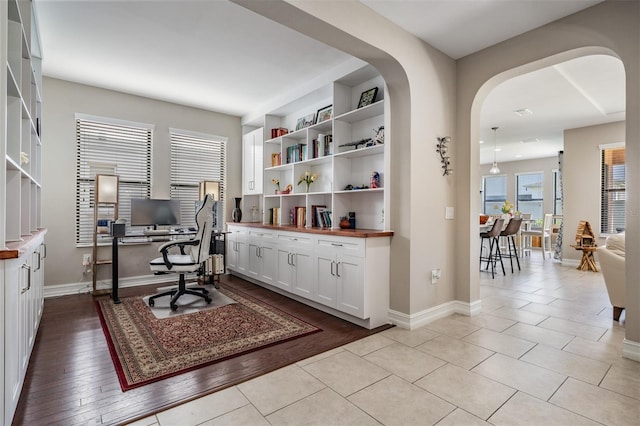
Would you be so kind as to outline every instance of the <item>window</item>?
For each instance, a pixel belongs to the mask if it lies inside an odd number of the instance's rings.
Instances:
[[[483,178],[483,214],[501,214],[501,208],[503,204],[507,199],[507,183],[506,176],[488,176]]]
[[[91,117],[78,114],[76,118],[77,160],[76,205],[76,246],[92,244],[94,220],[95,175],[102,173],[115,174],[119,175],[120,182],[118,218],[123,218],[130,224],[130,198],[149,198],[150,192],[152,127],[148,125],[124,122],[105,118]]]
[[[554,187],[554,215],[563,215],[562,204],[562,197],[561,178],[560,173],[557,169],[553,171]]]
[[[181,200],[181,226],[195,226],[195,207],[198,200],[198,184],[202,181],[216,181],[220,183],[220,196],[217,219],[223,223],[224,219],[225,182],[226,176],[226,144],[227,138],[217,136],[198,134],[180,130],[170,129],[171,149],[170,184],[170,198]]]
[[[543,172],[516,174],[516,208],[520,213],[525,214],[530,213],[533,220],[542,220],[544,216],[543,191]]]
[[[616,233],[625,228],[626,181],[625,148],[619,144],[601,147],[601,215],[600,232],[606,234]]]

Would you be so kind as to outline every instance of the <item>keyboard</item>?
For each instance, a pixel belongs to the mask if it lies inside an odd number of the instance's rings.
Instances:
[[[146,229],[142,231],[144,235],[168,235],[169,233],[169,231],[168,230],[160,229]]]

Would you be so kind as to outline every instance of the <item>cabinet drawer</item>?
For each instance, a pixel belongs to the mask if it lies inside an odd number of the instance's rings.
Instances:
[[[227,236],[227,240],[232,241],[244,241],[246,240],[246,236],[247,234],[245,229],[241,227],[235,227],[229,226],[228,229],[229,233]]]
[[[304,248],[312,249],[313,245],[313,237],[307,234],[290,233],[284,232],[280,232],[277,236],[278,245],[279,244]]]
[[[360,238],[340,238],[324,237],[318,237],[316,247],[319,252],[329,252],[339,254],[346,254],[359,257],[364,257],[365,253],[365,240]]]
[[[269,231],[265,231],[264,229],[253,229],[248,231],[248,236],[251,241],[274,242],[275,240],[273,232]]]

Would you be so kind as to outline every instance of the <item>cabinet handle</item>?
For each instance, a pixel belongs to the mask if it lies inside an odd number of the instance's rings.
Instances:
[[[340,243],[331,243],[332,246],[338,247],[342,247],[344,245]]]
[[[339,266],[341,263],[342,262],[337,262],[336,265],[336,275],[337,277],[341,277],[341,275],[339,273]]]
[[[47,257],[47,253],[46,244],[44,243],[41,244],[42,250],[42,259],[45,259]]]
[[[258,255],[260,256],[257,256],[261,258],[263,257],[262,253],[263,247],[259,247],[258,250]]]
[[[34,250],[34,254],[38,255],[37,256],[38,263],[37,264],[37,268],[35,268],[34,272],[40,270],[41,266],[41,262],[40,253],[37,249],[35,252]]]
[[[298,239],[296,238],[291,238],[291,241],[298,241]]]
[[[334,266],[335,262],[333,260],[331,263],[331,275],[333,276],[337,275],[334,272]]]
[[[296,254],[295,253],[291,253],[291,260],[292,258],[291,266],[295,266],[293,267],[297,266],[295,264],[295,258]]]
[[[291,254],[292,253],[288,253],[288,265],[292,265]]]
[[[31,268],[28,264],[24,264],[20,267],[27,270],[27,287],[22,289],[20,293],[24,293],[30,289],[31,285]]]

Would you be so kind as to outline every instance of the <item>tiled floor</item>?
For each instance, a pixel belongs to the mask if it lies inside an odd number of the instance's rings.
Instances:
[[[520,425],[580,425],[585,424],[640,425],[640,363],[620,357],[624,329],[614,321],[601,274],[580,271],[549,260],[543,263],[538,252],[523,260],[523,271],[493,278],[483,272],[481,290],[483,313],[473,317],[453,315],[413,331],[394,328],[139,421],[136,425],[422,425]]]

